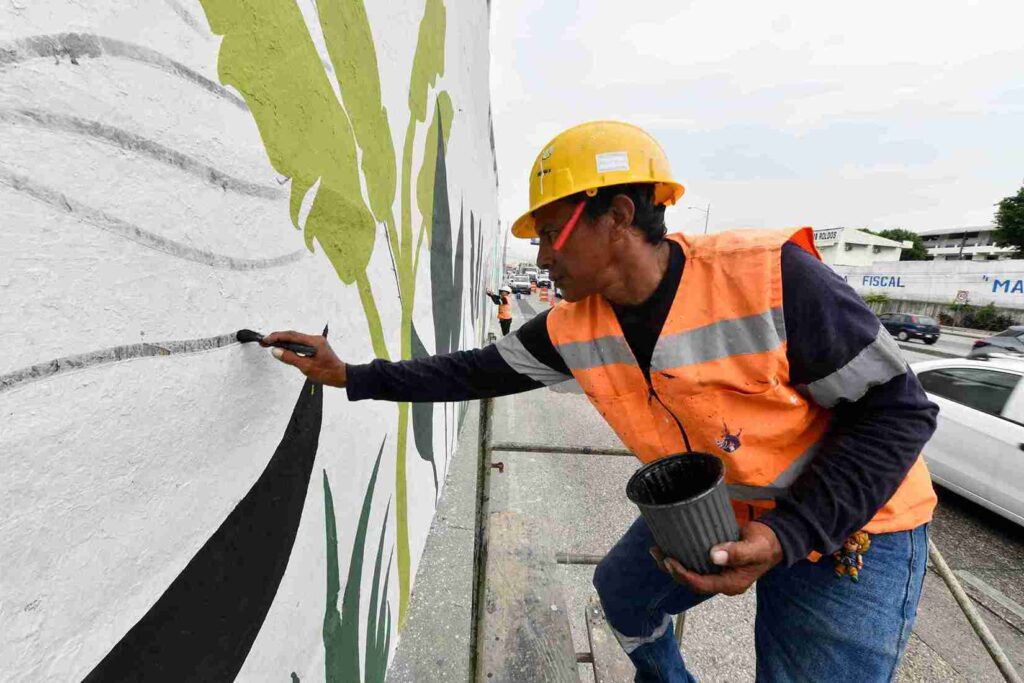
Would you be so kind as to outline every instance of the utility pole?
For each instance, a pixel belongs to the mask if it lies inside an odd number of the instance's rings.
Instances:
[[[688,209],[694,209],[703,212],[705,215],[705,220],[704,233],[706,236],[708,229],[708,224],[711,205],[709,201],[706,208],[694,206],[689,206]]]

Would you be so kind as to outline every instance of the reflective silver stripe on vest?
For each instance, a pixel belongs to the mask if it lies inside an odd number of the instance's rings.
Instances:
[[[592,369],[606,365],[619,364],[635,365],[636,361],[624,338],[620,336],[605,336],[586,342],[574,342],[558,345],[556,349],[571,370],[585,370]]]
[[[553,369],[539,360],[528,351],[519,339],[514,333],[501,338],[495,345],[503,360],[515,371],[531,378],[546,385],[552,385],[572,379],[572,375],[567,375]]]
[[[728,484],[727,486],[730,498],[737,500],[767,500],[779,498],[787,494],[791,485],[806,468],[820,450],[820,443],[815,443],[792,462],[767,486],[755,486],[740,484]]]
[[[898,346],[886,330],[880,327],[875,339],[847,364],[824,378],[806,385],[805,390],[818,404],[826,408],[833,408],[840,400],[857,401],[872,387],[883,384],[907,371],[907,364],[901,354]]]
[[[661,337],[658,341],[652,359],[652,370],[665,370],[677,367],[707,362],[731,356],[765,352],[779,347],[786,338],[783,310],[780,306],[763,313],[746,317],[722,320],[703,327]]]

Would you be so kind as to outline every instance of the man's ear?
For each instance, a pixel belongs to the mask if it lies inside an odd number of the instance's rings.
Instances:
[[[608,210],[604,216],[610,221],[610,235],[613,240],[619,239],[625,236],[632,225],[635,213],[635,206],[631,199],[626,195],[620,194],[613,197]]]

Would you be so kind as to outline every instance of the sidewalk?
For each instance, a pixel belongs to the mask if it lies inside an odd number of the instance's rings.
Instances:
[[[471,651],[469,613],[472,596],[471,562],[473,555],[473,504],[477,456],[476,422],[478,407],[474,406],[469,415],[416,580],[409,621],[388,676],[390,681],[469,681]],[[625,482],[638,464],[630,457],[527,453],[494,453],[504,471],[491,470],[492,479],[499,476],[505,505],[532,519],[536,548],[587,554],[604,554],[638,514],[624,495]],[[928,574],[914,632],[896,681],[1002,681],[1000,675],[939,577]],[[586,446],[621,448],[619,441],[582,395],[542,390],[494,401],[493,440],[539,445]],[[704,681],[754,681],[754,591],[734,598],[716,597],[688,613],[683,642],[689,667]],[[558,565],[577,652],[589,651],[583,608],[594,589],[590,585],[592,565]],[[988,624],[1019,670],[1024,670],[1024,634],[1005,619],[979,605]],[[588,663],[576,665],[582,681],[593,681],[593,669]]]

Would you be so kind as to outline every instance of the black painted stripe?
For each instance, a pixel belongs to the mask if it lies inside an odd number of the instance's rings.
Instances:
[[[116,146],[124,150],[145,156],[188,173],[220,189],[266,199],[284,199],[288,194],[279,187],[264,186],[237,178],[201,161],[149,139],[116,127],[83,118],[38,110],[20,109],[16,110],[0,110],[0,122],[35,126],[46,130],[76,134]]]
[[[238,343],[234,332],[227,334],[205,338],[122,345],[54,359],[16,370],[0,376],[0,393],[21,385],[58,375],[83,369],[138,358],[175,355],[201,352]]]
[[[96,58],[103,56],[116,57],[150,65],[172,75],[182,78],[230,102],[241,109],[248,111],[248,107],[242,99],[227,89],[186,66],[151,48],[115,39],[87,33],[62,33],[58,34],[32,36],[0,44],[0,67],[39,58],[59,59],[66,56],[73,64],[83,57]]]
[[[125,681],[180,681],[233,682],[247,657],[274,600],[290,558],[304,506],[322,424],[323,386],[305,381],[283,437],[261,476],[146,614],[122,638],[84,680],[88,682]]]
[[[6,185],[64,213],[71,214],[94,226],[149,248],[175,257],[220,269],[244,271],[262,270],[294,263],[309,255],[309,251],[299,250],[271,258],[253,259],[235,257],[193,247],[146,230],[138,226],[73,200],[57,190],[36,182],[25,176],[11,172],[0,166],[0,185]]]

